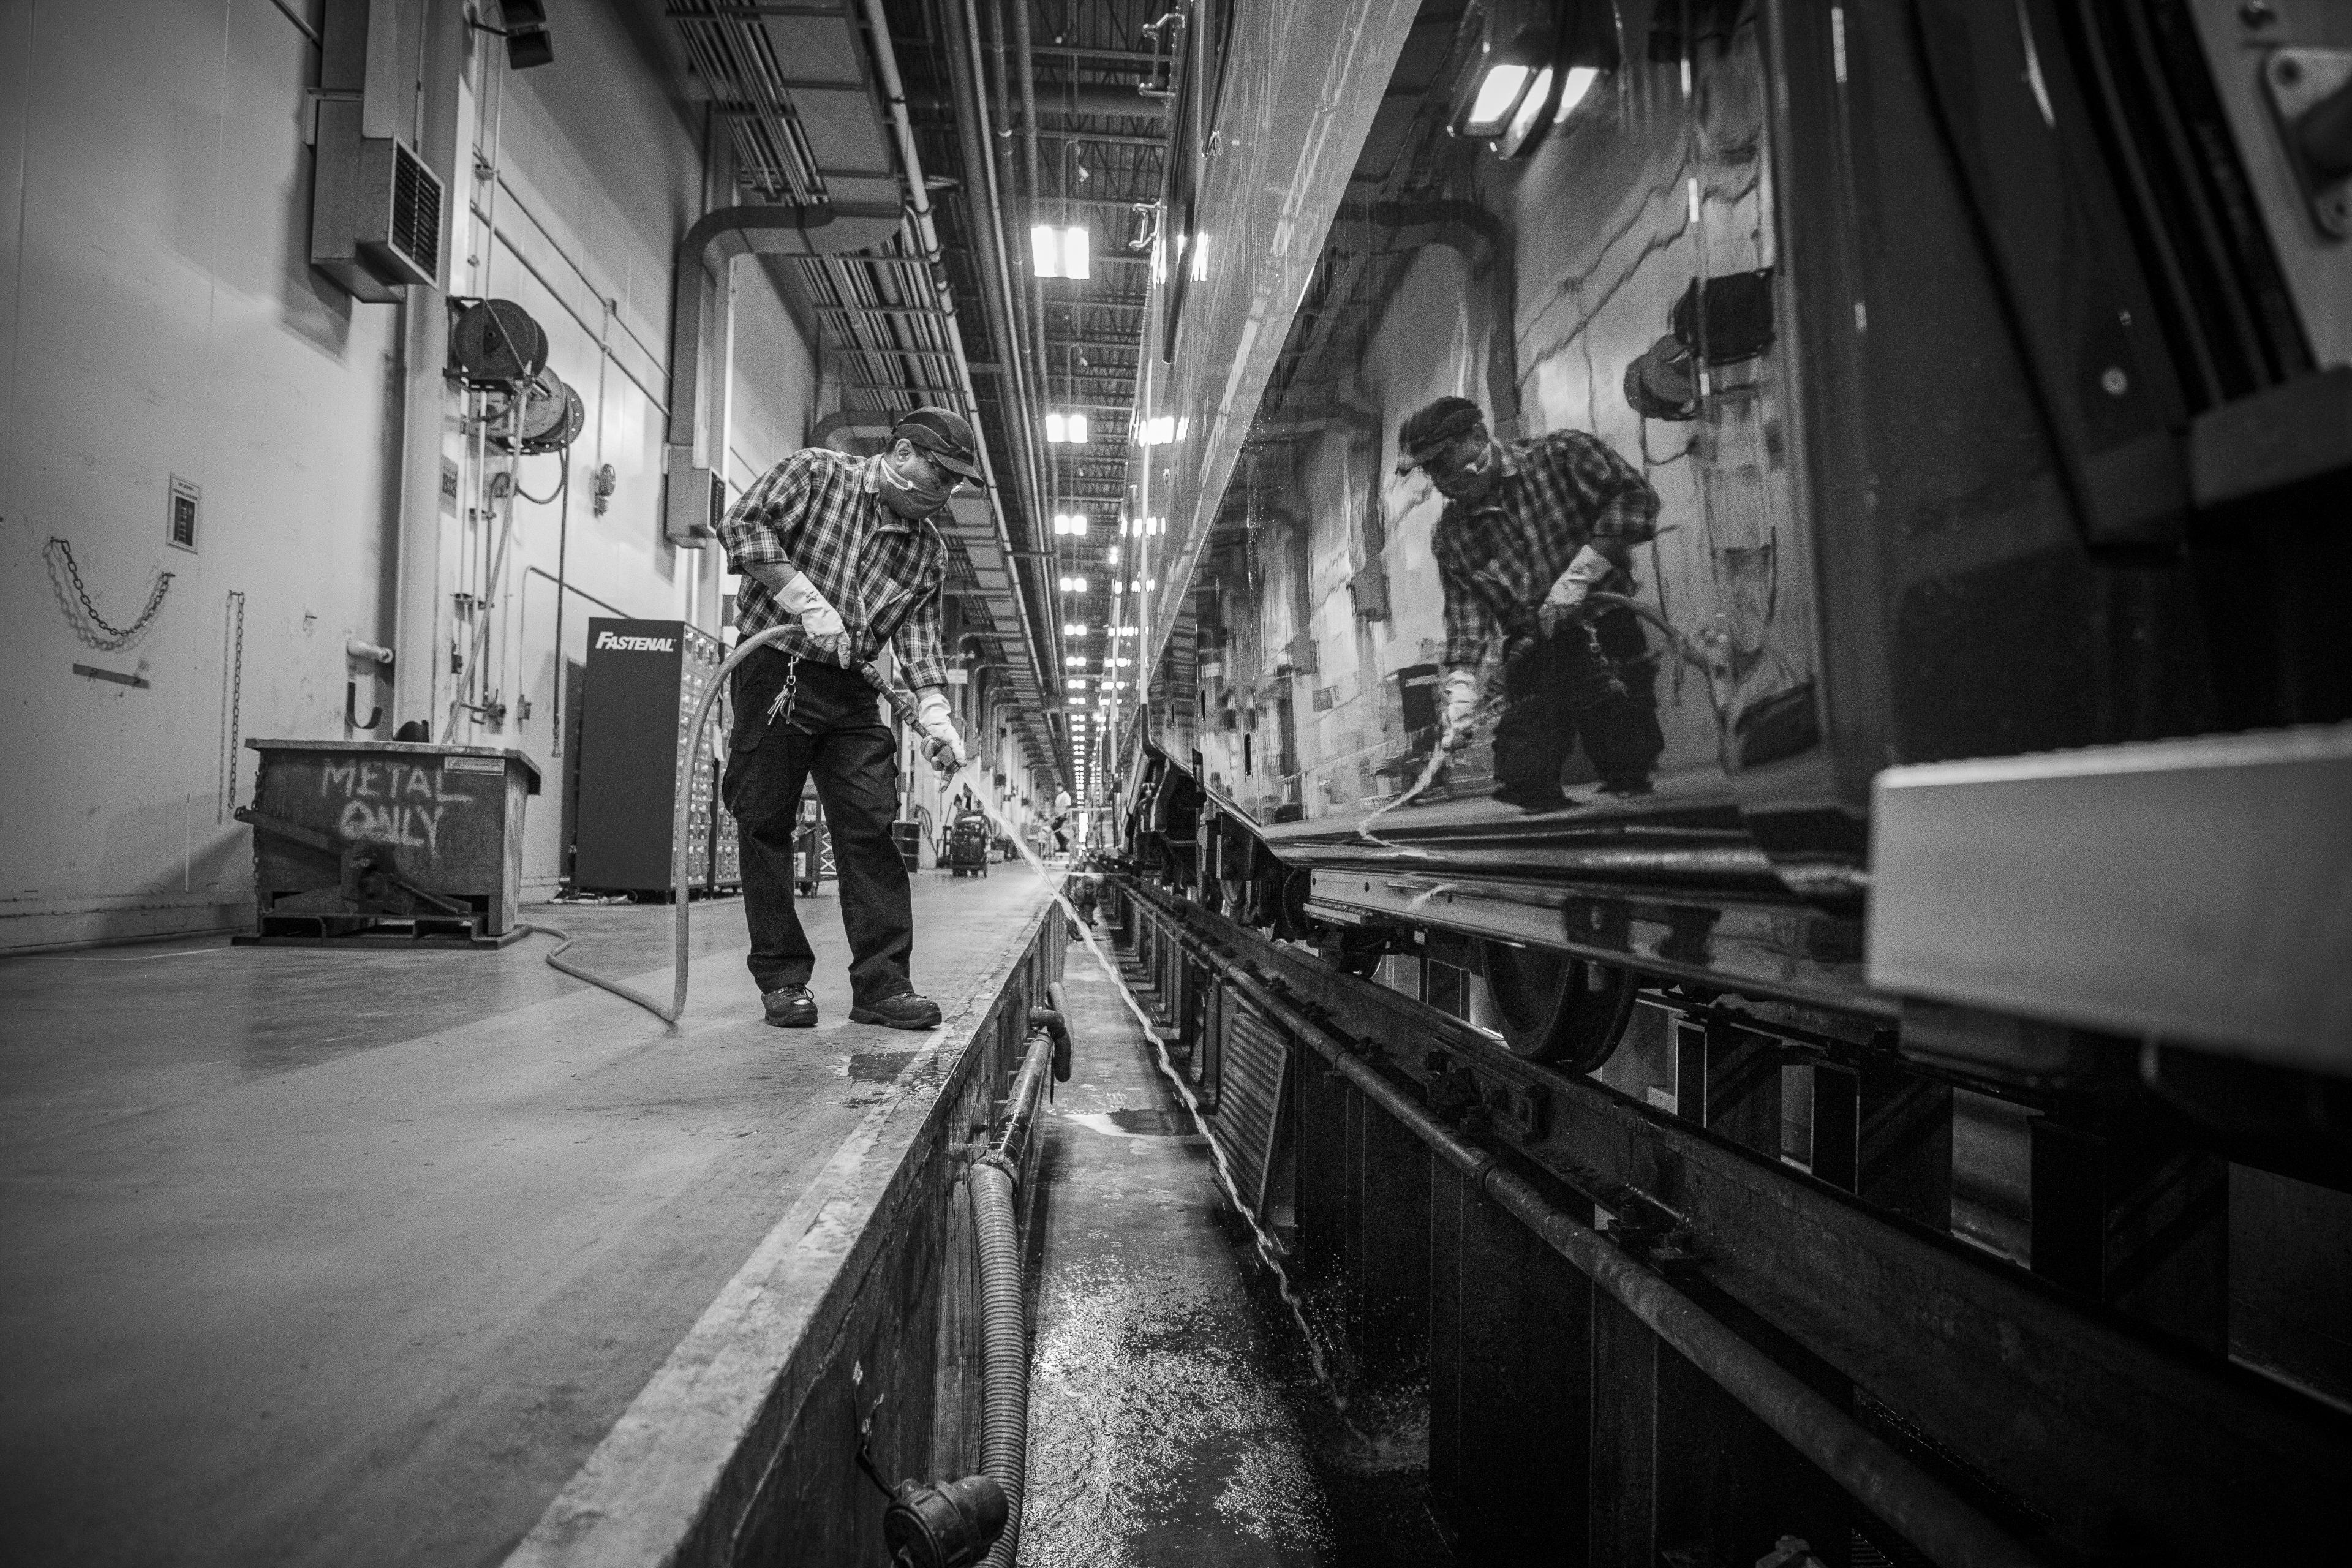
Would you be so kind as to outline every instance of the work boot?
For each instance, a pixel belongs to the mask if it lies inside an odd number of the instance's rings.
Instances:
[[[941,1011],[936,1004],[912,991],[854,1005],[849,1015],[852,1022],[907,1030],[928,1030],[939,1026],[941,1021]]]
[[[807,985],[788,985],[762,994],[765,1022],[773,1026],[803,1028],[813,1027],[819,1022],[818,1008]]]

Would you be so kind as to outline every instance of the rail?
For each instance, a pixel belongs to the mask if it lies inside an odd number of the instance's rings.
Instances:
[[[1171,928],[1177,944],[1309,1047],[1372,1100],[1702,1372],[1939,1568],[2027,1568],[2042,1561],[2007,1531],[1857,1423],[1686,1295],[1553,1204],[1534,1184],[1440,1121],[1355,1050],[1276,992],[1243,960],[1180,928]]]

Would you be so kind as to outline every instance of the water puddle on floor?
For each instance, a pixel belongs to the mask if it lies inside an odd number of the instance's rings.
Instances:
[[[908,1061],[919,1053],[914,1050],[857,1052],[847,1058],[845,1071],[852,1081],[887,1084],[894,1081]]]
[[[1427,1391],[1416,1369],[1365,1360],[1345,1339],[1342,1316],[1293,1285],[1290,1241],[1234,1208],[1232,1172],[1202,1131],[1200,1110],[1161,1051],[1128,1026],[1139,998],[1076,953],[1065,978],[1079,1039],[1123,1043],[1089,1057],[1086,1079],[1064,1086],[1048,1115],[1039,1177],[1045,1231],[1038,1247],[1028,1500],[1019,1561],[1032,1568],[1140,1568],[1205,1563],[1225,1568],[1404,1568],[1454,1561],[1427,1504]]]

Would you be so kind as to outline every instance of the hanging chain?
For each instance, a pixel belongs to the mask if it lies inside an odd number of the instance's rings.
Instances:
[[[772,726],[781,719],[788,724],[793,711],[796,696],[798,665],[802,656],[797,650],[788,656],[788,668],[783,685],[769,710],[767,722]]]
[[[236,755],[241,722],[241,685],[243,626],[246,595],[240,591],[227,593],[224,625],[225,707],[226,710],[225,741],[220,771],[220,795],[215,823],[224,823],[227,818],[236,783],[237,764]]]
[[[161,572],[145,607],[130,628],[116,627],[102,617],[84,585],[69,542],[53,535],[47,543],[58,548],[63,555],[72,588],[89,622],[105,635],[104,639],[91,638],[92,644],[102,651],[111,651],[124,647],[151,623],[159,611],[175,574],[170,572]]]

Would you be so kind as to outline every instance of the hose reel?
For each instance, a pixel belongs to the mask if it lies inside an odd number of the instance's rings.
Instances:
[[[486,414],[488,438],[503,449],[528,456],[557,452],[570,446],[584,426],[584,405],[578,393],[551,370],[542,369],[517,383],[500,397],[497,393]]]
[[[549,340],[543,328],[519,304],[500,298],[450,302],[457,310],[449,330],[449,371],[470,387],[510,387],[544,371],[549,354]]]

